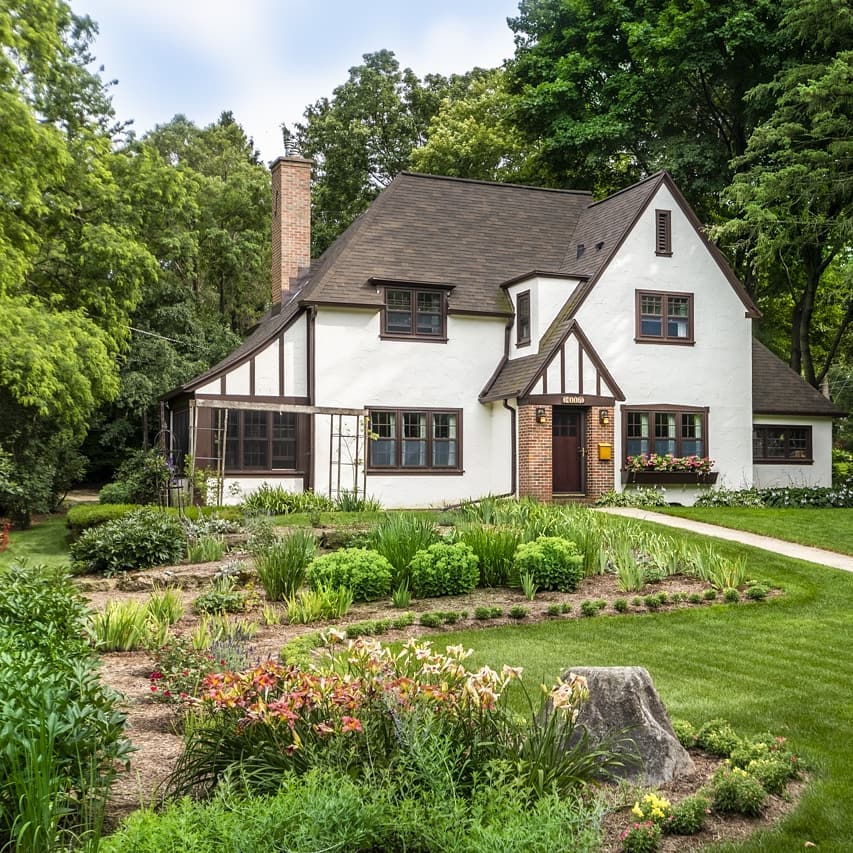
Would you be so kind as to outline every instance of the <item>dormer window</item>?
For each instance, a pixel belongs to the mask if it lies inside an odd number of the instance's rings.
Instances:
[[[517,338],[516,344],[519,346],[530,344],[531,332],[530,291],[524,291],[518,295],[517,300],[516,322]]]
[[[655,243],[657,255],[672,256],[671,231],[671,211],[659,209],[655,211]]]
[[[385,288],[385,306],[382,331],[383,337],[406,338],[446,341],[446,299],[443,291],[412,288]]]

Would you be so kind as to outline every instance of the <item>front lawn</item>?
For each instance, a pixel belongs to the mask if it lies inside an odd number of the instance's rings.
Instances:
[[[10,530],[8,548],[0,554],[0,567],[10,566],[14,563],[24,561],[34,564],[41,564],[49,566],[58,566],[68,563],[68,533],[65,516],[52,516],[35,523],[29,530]]]
[[[773,537],[796,543],[853,555],[853,509],[726,508],[668,507],[654,510],[680,517]]]
[[[719,849],[745,851],[784,851],[802,849],[810,841],[821,851],[848,851],[853,833],[853,752],[847,739],[853,731],[853,704],[849,687],[853,682],[853,655],[849,654],[853,623],[849,603],[853,598],[853,575],[776,556],[767,552],[718,543],[720,550],[748,554],[750,573],[785,588],[785,596],[764,604],[745,607],[715,606],[699,610],[642,616],[594,618],[497,629],[487,632],[458,632],[441,638],[441,643],[461,643],[476,649],[475,663],[524,665],[529,677],[546,683],[573,665],[641,665],[648,669],[671,715],[699,724],[716,717],[726,718],[745,734],[757,734],[768,730],[789,737],[813,768],[813,779],[799,808],[777,830]]]

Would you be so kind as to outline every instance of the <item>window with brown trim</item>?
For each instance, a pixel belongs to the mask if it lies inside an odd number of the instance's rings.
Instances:
[[[257,410],[228,410],[227,425],[225,437],[225,470],[230,471],[248,471],[297,470],[299,438],[299,416],[295,413],[270,412]],[[225,421],[224,410],[215,410],[213,419],[214,447],[218,448],[220,433]]]
[[[812,430],[811,426],[768,425],[768,426],[753,426],[753,462],[760,464],[809,464],[813,463],[812,446]]]
[[[415,338],[433,340],[446,340],[446,300],[443,291],[408,288],[385,288],[385,306],[382,331],[384,336],[404,338]]]
[[[659,209],[655,211],[655,240],[656,254],[661,255],[668,256],[672,255],[671,232],[671,211]]]
[[[707,434],[707,409],[667,407],[655,409],[623,408],[623,444],[626,456],[656,453],[660,455],[670,454],[676,457],[693,456],[708,457]]]
[[[385,472],[420,473],[461,472],[461,422],[462,414],[459,410],[406,409],[375,409],[370,411],[370,438],[368,456],[368,470],[378,473]]]
[[[693,332],[693,293],[672,293],[637,290],[636,295],[636,341],[672,344],[690,344],[694,343]]]
[[[530,343],[531,335],[530,291],[525,291],[517,295],[516,325],[517,337],[516,342],[517,346],[522,346]]]

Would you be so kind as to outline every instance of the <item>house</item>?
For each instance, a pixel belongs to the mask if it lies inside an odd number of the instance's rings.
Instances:
[[[334,495],[357,488],[390,507],[442,505],[491,494],[531,495],[540,499],[587,498],[643,480],[665,485],[671,501],[689,504],[708,481],[736,487],[777,484],[830,484],[831,418],[841,413],[752,337],[758,310],[672,181],[662,172],[596,203],[589,193],[402,173],[318,260],[310,260],[310,161],[286,156],[273,163],[273,308],[238,348],[216,366],[165,396],[173,451],[218,474],[224,501],[266,482]],[[651,453],[715,459],[712,472],[629,472],[625,459]]]

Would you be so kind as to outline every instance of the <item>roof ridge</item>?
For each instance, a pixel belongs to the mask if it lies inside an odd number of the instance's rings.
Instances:
[[[399,172],[398,176],[403,176],[456,182],[498,187],[531,190],[540,192],[557,193],[573,195],[592,196],[592,192],[588,190],[569,189],[546,187],[511,182],[491,181],[479,179],[423,173],[406,170]]]

